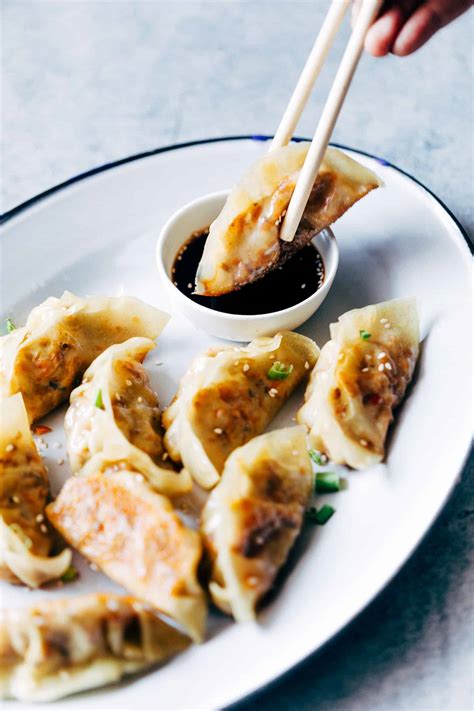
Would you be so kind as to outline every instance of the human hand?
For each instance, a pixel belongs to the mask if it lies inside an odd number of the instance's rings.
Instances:
[[[455,19],[470,8],[474,0],[398,0],[385,1],[378,18],[369,30],[365,42],[365,49],[371,54],[376,57],[386,56],[389,52],[399,56],[408,55],[420,48],[425,43],[440,29]],[[352,11],[356,14],[363,0],[355,0]]]

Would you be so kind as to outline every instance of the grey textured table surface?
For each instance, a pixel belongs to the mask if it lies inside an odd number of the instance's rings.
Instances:
[[[4,0],[2,7],[3,84],[2,127],[2,212],[50,186],[97,165],[165,144],[220,135],[273,132],[308,52],[327,4],[322,0],[229,2],[113,0]],[[388,587],[356,621],[316,656],[241,709],[287,709],[407,711],[414,709],[463,711],[473,707],[473,622],[474,562],[473,547],[474,495],[473,476],[466,470],[448,505],[414,556]],[[472,236],[474,231],[472,59],[473,12],[440,33],[430,44],[410,59],[363,59],[335,132],[334,140],[381,155],[418,177],[448,205]],[[311,134],[345,38],[341,36],[298,130],[300,135]],[[316,613],[308,600],[308,615]]]

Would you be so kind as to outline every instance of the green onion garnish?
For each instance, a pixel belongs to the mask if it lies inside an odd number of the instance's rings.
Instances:
[[[321,453],[314,449],[310,449],[308,453],[311,459],[315,464],[320,465],[324,465],[325,463],[322,458]]]
[[[78,572],[76,568],[73,566],[69,566],[61,577],[62,582],[67,583],[74,581],[78,576]]]
[[[16,327],[13,321],[9,316],[6,320],[6,328],[8,333],[12,333],[15,329],[16,331]]]
[[[333,493],[338,492],[342,489],[341,481],[340,477],[336,473],[330,472],[322,472],[316,474],[316,492],[321,493]]]
[[[268,378],[272,380],[281,380],[286,379],[292,372],[295,367],[291,364],[287,366],[283,363],[279,361],[275,361],[272,365],[267,374]]]
[[[99,388],[95,402],[95,407],[96,407],[103,410],[105,409],[102,398],[102,393],[100,389]]]
[[[318,510],[312,506],[306,513],[306,519],[318,525],[325,525],[335,512],[335,510],[331,505],[325,504]]]
[[[363,329],[359,331],[360,335],[360,336],[363,340],[367,340],[371,337],[371,333],[370,333],[366,330]]]

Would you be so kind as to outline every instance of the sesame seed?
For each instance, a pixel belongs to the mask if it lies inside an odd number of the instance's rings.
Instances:
[[[143,397],[139,396],[137,399],[138,404],[139,403],[142,403],[143,401]]]
[[[6,452],[11,452],[13,451],[15,447],[14,444],[10,443],[8,443],[5,448]]]
[[[255,576],[248,576],[246,579],[246,583],[248,587],[255,588],[258,584],[259,581],[257,577]]]
[[[60,465],[64,464],[64,459],[62,458],[58,458],[57,460],[57,464]]]
[[[302,283],[304,284],[301,284],[301,288],[304,289],[306,287],[306,283]]]
[[[362,446],[366,447],[368,444],[367,440],[361,438],[359,441],[359,442]]]
[[[136,473],[136,480],[141,483],[142,482],[144,481],[144,476],[142,474],[138,473],[137,475]]]
[[[188,283],[188,285],[187,285],[189,289],[192,289],[193,287],[192,283]]]
[[[217,427],[213,430],[216,434],[220,435],[224,433],[223,432],[222,428]]]
[[[388,319],[384,318],[381,318],[380,321],[381,324],[384,324],[388,322]]]
[[[243,372],[247,372],[250,368],[250,365],[248,364],[244,364],[243,368]]]
[[[343,360],[345,356],[344,357],[344,353],[341,352],[338,357],[338,360],[341,361]]]
[[[36,522],[40,523],[44,521],[44,515],[42,514],[38,514],[35,518]]]
[[[239,361],[237,360],[235,361],[234,362],[234,366],[238,366],[239,365]]]
[[[41,524],[40,527],[41,532],[46,533],[48,532],[47,526],[45,524]]]
[[[361,372],[365,372],[363,373],[369,372],[369,368],[368,367],[364,367]]]
[[[129,379],[126,380],[126,385],[130,387],[130,385],[131,387],[133,383],[132,382],[132,381]]]
[[[98,568],[92,561],[89,565],[90,569],[94,571],[98,571]]]
[[[274,360],[276,356],[275,354],[272,354],[268,357],[272,360]]]
[[[21,503],[20,502],[20,498],[16,495],[14,495],[11,497],[13,502],[17,504]]]
[[[380,371],[380,372],[384,371],[385,367],[384,363],[381,363],[378,367],[378,371]]]
[[[377,357],[379,360],[384,358],[386,357],[386,353],[384,352],[379,352],[377,356]]]
[[[304,365],[305,369],[308,370],[310,369],[310,365],[308,361],[306,361]]]
[[[169,455],[166,451],[162,456],[162,461],[166,461],[169,457]]]
[[[386,362],[388,363],[385,363],[385,368],[388,370],[392,370],[392,366],[390,362]]]
[[[271,388],[268,393],[270,397],[274,398],[278,393],[278,390],[275,388]]]
[[[324,464],[328,462],[328,458],[323,452],[322,454],[321,452],[320,457],[322,464]]]
[[[384,326],[384,328],[388,329],[391,328],[391,324],[390,323],[386,323]]]
[[[121,402],[122,399],[120,393],[117,393],[115,397],[115,398],[117,402]]]

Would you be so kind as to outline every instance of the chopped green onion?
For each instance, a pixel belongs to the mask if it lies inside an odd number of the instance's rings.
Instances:
[[[335,510],[331,505],[325,504],[318,510],[312,506],[306,513],[306,519],[318,525],[325,525],[335,512]]]
[[[370,339],[371,335],[372,334],[367,331],[363,329],[359,331],[360,335],[360,336],[363,340],[367,340]]]
[[[16,327],[13,321],[9,316],[6,320],[6,328],[8,333],[12,333],[15,329],[16,331]]]
[[[76,568],[73,566],[69,566],[61,577],[62,582],[66,583],[73,582],[78,576],[78,572]]]
[[[102,394],[101,390],[99,388],[95,402],[95,407],[104,410],[105,408],[103,403]]]
[[[283,363],[279,361],[275,361],[272,365],[267,374],[268,377],[272,380],[281,380],[286,379],[293,371],[294,367],[291,363],[287,366]]]
[[[324,465],[325,463],[322,458],[321,453],[314,449],[310,449],[308,453],[311,459],[315,464],[320,465]]]
[[[341,491],[342,486],[340,477],[336,473],[330,472],[322,472],[316,474],[316,491],[319,493],[333,493]]]

